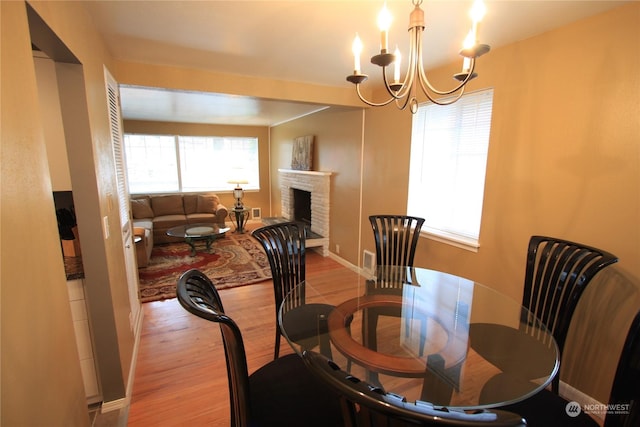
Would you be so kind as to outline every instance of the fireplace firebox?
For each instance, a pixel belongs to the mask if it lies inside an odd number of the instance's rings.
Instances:
[[[303,222],[307,224],[311,225],[311,192],[293,188],[293,212],[294,220]]]
[[[286,220],[297,220],[309,224],[309,234],[307,240],[307,247],[321,247],[323,256],[329,256],[329,241],[330,229],[329,225],[330,199],[330,182],[331,172],[321,171],[305,171],[285,169],[279,169],[281,196],[281,209],[282,217]],[[309,212],[295,212],[297,203],[301,203],[301,197],[303,198],[306,210],[308,205]],[[308,194],[301,196],[294,194],[297,190]],[[304,199],[309,198],[309,203]]]

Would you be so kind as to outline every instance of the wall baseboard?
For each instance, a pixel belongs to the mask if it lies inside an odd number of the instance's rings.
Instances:
[[[134,346],[132,354],[131,366],[128,377],[125,397],[115,400],[101,403],[100,413],[105,413],[118,410],[126,410],[127,412],[130,404],[135,375],[136,368],[143,321],[144,315],[144,309],[141,305],[135,324],[134,332],[135,340]],[[125,421],[128,417],[124,417]]]
[[[343,258],[339,256],[332,252],[329,252],[329,257],[342,265],[347,268],[357,273],[362,274],[360,268],[354,265]]]

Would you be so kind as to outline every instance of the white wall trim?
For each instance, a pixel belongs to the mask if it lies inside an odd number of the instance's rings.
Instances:
[[[142,304],[135,323],[134,336],[134,347],[132,353],[131,367],[129,373],[126,390],[124,398],[119,399],[102,403],[101,408],[101,413],[105,413],[117,410],[126,409],[127,411],[130,404],[134,382],[141,335],[144,313],[144,307]]]
[[[360,272],[359,268],[348,261],[332,252],[329,252],[329,257],[345,267],[357,273],[361,273]]]

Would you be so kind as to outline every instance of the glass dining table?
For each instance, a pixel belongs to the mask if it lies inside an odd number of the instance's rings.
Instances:
[[[559,370],[559,353],[555,340],[543,324],[519,302],[491,288],[462,277],[423,268],[395,267],[380,267],[372,277],[365,277],[354,272],[328,271],[310,275],[287,295],[279,309],[278,320],[281,331],[295,352],[312,351],[322,353],[347,373],[412,401],[419,400],[458,409],[476,409],[496,407],[526,399],[547,386]],[[308,316],[301,313],[327,305],[333,306],[328,315]],[[319,313],[327,310],[314,310]]]

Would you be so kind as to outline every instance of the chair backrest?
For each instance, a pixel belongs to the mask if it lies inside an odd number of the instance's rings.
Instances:
[[[310,351],[304,351],[303,358],[308,367],[340,393],[342,397],[343,417],[346,425],[359,426],[397,426],[420,425],[455,426],[526,426],[525,422],[520,415],[501,410],[476,410],[470,412],[443,407],[438,407],[424,401],[408,402],[401,396],[386,392],[380,387],[372,385],[355,377],[340,369],[338,365],[321,354]]]
[[[425,220],[423,218],[399,215],[371,215],[369,219],[373,230],[376,249],[376,262],[377,266],[387,265],[402,266],[413,266],[415,252],[418,241],[421,228]]]
[[[253,231],[252,235],[260,242],[268,258],[271,270],[275,296],[276,315],[285,297],[299,284],[305,280],[305,259],[306,229],[304,224],[299,222],[285,222],[259,228]],[[288,299],[291,303],[292,307],[284,307],[288,309],[304,303],[304,288],[299,288],[301,292],[296,297]]]
[[[197,270],[193,269],[182,274],[178,281],[176,294],[179,302],[188,312],[202,318],[219,324],[223,340],[227,368],[231,415],[231,427],[249,426],[251,411],[248,370],[244,345],[240,329],[232,319],[225,315],[220,297],[215,287],[206,275]]]
[[[595,274],[605,267],[616,262],[618,258],[612,254],[602,250],[577,243],[545,236],[532,236],[529,242],[525,278],[523,304],[544,323],[554,337],[562,354],[572,316],[583,292]]]
[[[606,427],[631,427],[640,425],[640,310],[636,315],[632,322],[625,342],[623,346],[616,373],[614,377],[609,403],[611,405],[621,405],[618,409],[611,411],[606,415],[604,425]],[[623,407],[622,405],[628,405],[628,407]]]

